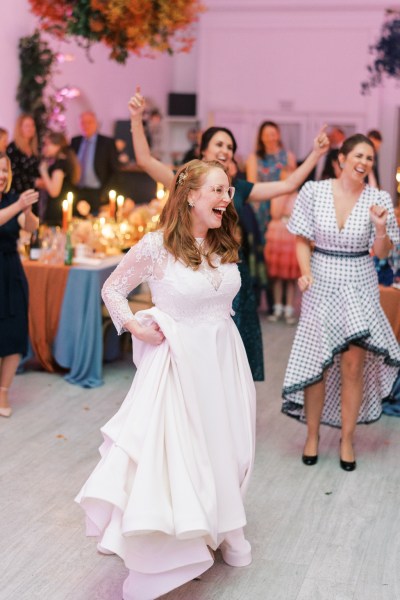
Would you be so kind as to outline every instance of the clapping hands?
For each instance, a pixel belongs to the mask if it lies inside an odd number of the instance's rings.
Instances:
[[[32,189],[28,189],[22,193],[21,194],[18,200],[20,207],[21,211],[26,211],[31,209],[31,205],[37,202],[39,198],[39,194],[36,190]]]

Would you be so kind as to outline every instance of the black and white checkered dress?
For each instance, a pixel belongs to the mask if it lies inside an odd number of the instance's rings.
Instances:
[[[388,209],[387,232],[393,243],[399,242],[399,231],[395,218],[391,199],[388,193],[366,186],[342,229],[337,226],[331,179],[319,182],[307,182],[300,191],[288,227],[293,234],[300,235],[314,242],[316,248],[312,255],[311,266],[314,282],[311,288],[303,294],[300,318],[285,377],[283,391],[283,412],[304,421],[304,388],[321,380],[327,369],[325,402],[321,421],[326,424],[341,427],[340,392],[340,370],[339,355],[352,343],[367,350],[364,368],[364,387],[363,400],[358,419],[359,424],[378,420],[381,414],[381,400],[389,394],[400,367],[400,350],[390,325],[381,307],[377,277],[369,250],[374,243],[375,229],[369,218],[369,209],[373,204],[381,205]]]

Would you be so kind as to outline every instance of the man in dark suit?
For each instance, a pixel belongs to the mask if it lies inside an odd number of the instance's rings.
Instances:
[[[98,213],[100,205],[107,202],[107,195],[110,188],[111,180],[118,170],[118,157],[114,139],[98,133],[98,125],[96,115],[92,112],[88,111],[81,114],[80,119],[80,123],[82,134],[71,139],[71,145],[77,154],[81,169],[81,176],[78,184],[77,197],[77,201],[86,200],[90,206],[91,213],[95,215]]]

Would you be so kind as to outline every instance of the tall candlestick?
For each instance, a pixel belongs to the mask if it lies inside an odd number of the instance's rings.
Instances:
[[[69,224],[72,220],[73,212],[73,194],[72,192],[68,192],[67,194],[68,210],[68,222]]]
[[[117,202],[117,220],[119,223],[122,219],[122,210],[124,202],[124,196],[120,195],[118,195],[116,200]]]
[[[116,204],[116,198],[117,194],[115,190],[110,190],[109,195],[109,216],[111,219],[115,218]]]
[[[68,219],[69,205],[69,201],[65,198],[62,202],[62,229],[65,233],[66,232],[68,228]]]

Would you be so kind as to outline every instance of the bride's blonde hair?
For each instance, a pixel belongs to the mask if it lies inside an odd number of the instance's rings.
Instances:
[[[195,270],[199,268],[204,255],[210,266],[214,266],[212,262],[212,255],[216,254],[220,256],[222,263],[234,263],[238,261],[239,242],[236,232],[238,217],[232,201],[228,205],[219,228],[208,230],[202,254],[191,231],[191,223],[189,197],[190,191],[200,189],[204,183],[206,177],[211,170],[217,168],[222,170],[228,175],[226,170],[222,164],[216,161],[205,161],[196,159],[191,161],[179,169],[173,181],[168,200],[161,214],[159,224],[164,236],[164,246],[174,257]]]

